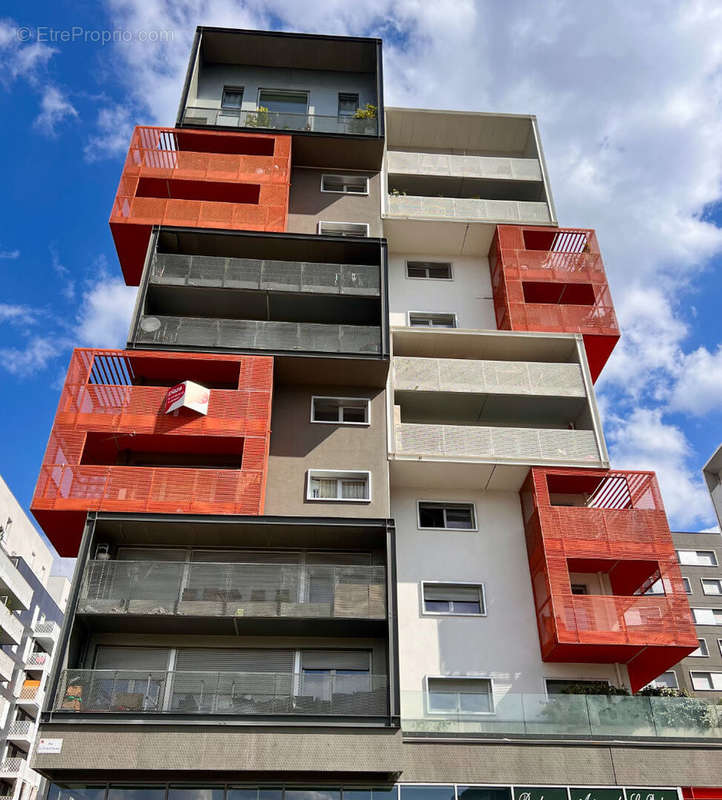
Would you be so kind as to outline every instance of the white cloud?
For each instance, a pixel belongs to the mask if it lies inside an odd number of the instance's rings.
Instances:
[[[30,325],[35,323],[38,312],[28,306],[19,304],[14,304],[0,303],[0,322],[7,322],[17,325]]]
[[[16,260],[20,257],[20,252],[17,248],[13,250],[0,250],[0,260]]]
[[[123,347],[126,342],[132,310],[134,305],[137,287],[128,287],[120,279],[110,278],[103,270],[99,279],[87,288],[83,296],[77,323],[77,346],[108,348]]]
[[[78,118],[78,112],[63,93],[56,87],[48,85],[44,88],[41,101],[41,111],[34,121],[34,127],[46,135],[51,137],[56,135],[56,128],[65,118]]]
[[[5,370],[14,375],[22,377],[28,377],[45,368],[62,350],[64,345],[52,336],[47,338],[33,337],[22,347],[16,347],[0,348],[0,363]]]
[[[127,106],[119,106],[103,108],[99,111],[96,123],[98,132],[89,138],[84,148],[85,161],[94,162],[102,159],[116,156],[127,151],[133,128],[131,120],[131,111]]]
[[[33,83],[37,82],[42,69],[58,51],[42,42],[35,41],[21,42],[22,35],[17,33],[27,29],[21,29],[15,21],[9,18],[0,19],[0,83],[8,85],[18,78],[23,78]]]
[[[715,352],[708,351],[704,346],[686,355],[681,361],[675,384],[671,392],[669,403],[669,409],[698,416],[702,416],[712,411],[722,412],[722,346],[718,346]]]
[[[676,525],[686,529],[712,521],[714,516],[710,498],[699,469],[689,468],[690,444],[679,427],[663,422],[661,410],[637,408],[625,418],[614,417],[609,420],[608,433],[608,442],[613,464],[616,468],[631,469],[648,469],[656,472],[662,492],[666,510]]]

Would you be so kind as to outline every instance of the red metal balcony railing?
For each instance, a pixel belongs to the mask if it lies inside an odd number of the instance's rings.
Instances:
[[[543,660],[554,662],[626,663],[633,690],[640,688],[697,648],[697,639],[661,497],[654,473],[532,468],[520,493]],[[573,594],[571,575],[594,575],[600,586],[597,593]],[[652,586],[663,594],[645,594]]]
[[[151,227],[155,225],[282,232],[286,229],[290,175],[291,136],[282,135],[249,134],[137,127],[134,132],[110,218],[110,225],[127,285],[139,285]]]
[[[579,333],[583,335],[592,378],[596,380],[619,338],[619,330],[595,233],[591,230],[501,225],[497,227],[489,254],[497,327],[504,330]]]
[[[36,518],[61,555],[76,555],[86,514],[90,510],[138,512],[220,514],[262,514],[269,443],[273,361],[270,357],[164,353],[81,349],[73,353],[31,507]],[[166,415],[165,400],[169,388],[187,379],[211,390],[206,415],[185,408]]]

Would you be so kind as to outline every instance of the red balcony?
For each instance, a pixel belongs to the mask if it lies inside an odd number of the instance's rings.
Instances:
[[[110,226],[127,285],[139,285],[152,225],[282,232],[286,229],[290,175],[291,137],[284,135],[246,134],[143,127],[136,126],[110,217]]]
[[[34,516],[62,556],[76,556],[87,511],[98,511],[257,515],[263,512],[270,428],[273,359],[268,357],[78,349],[73,354],[31,506]],[[165,400],[169,387],[189,379],[211,390],[206,415],[186,408],[165,414]]]
[[[654,473],[532,468],[520,493],[543,661],[557,662],[626,663],[632,688],[635,692],[694,650],[698,643],[668,524]]]
[[[497,327],[501,330],[579,333],[583,335],[592,378],[596,380],[619,338],[619,330],[595,233],[591,230],[585,230],[501,225],[497,227],[489,254]]]

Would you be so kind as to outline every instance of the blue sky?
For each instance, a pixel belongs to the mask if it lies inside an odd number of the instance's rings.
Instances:
[[[24,507],[28,507],[72,345],[115,346],[123,345],[134,291],[123,287],[107,221],[133,124],[173,124],[190,41],[196,24],[384,36],[387,104],[530,113],[538,115],[560,223],[597,229],[624,336],[599,383],[601,407],[614,466],[657,469],[673,526],[693,530],[713,526],[713,512],[699,475],[700,467],[722,439],[722,330],[722,114],[722,12],[714,2],[635,4],[521,0],[511,3],[460,0],[448,5],[414,0],[329,0],[323,3],[241,0],[124,0],[55,2],[6,3],[0,22],[0,137],[4,155],[0,263],[4,290],[0,301],[0,371],[3,387],[0,432],[4,456],[0,470]]]

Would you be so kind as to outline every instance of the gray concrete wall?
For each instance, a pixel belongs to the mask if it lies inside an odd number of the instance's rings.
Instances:
[[[380,389],[363,390],[358,387],[320,386],[287,386],[276,386],[274,392],[270,450],[265,507],[265,515],[277,515],[333,517],[344,516],[382,518],[389,516],[389,499],[386,436],[385,392]],[[306,499],[306,472],[310,469],[371,471],[371,498],[369,502],[315,501]],[[370,424],[365,426],[310,423],[312,395],[348,397],[367,397],[371,399]]]
[[[363,175],[369,178],[369,195],[345,194],[321,191],[321,179],[323,174],[346,174],[343,170],[299,168],[293,168],[291,178],[287,231],[295,233],[317,234],[317,222],[357,222],[369,224],[369,237],[379,237],[383,235],[380,213],[380,177],[378,173],[366,172],[355,172],[347,174]]]

